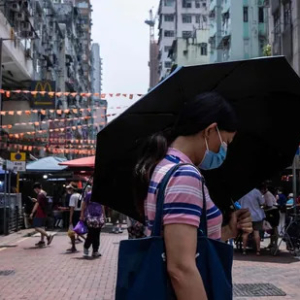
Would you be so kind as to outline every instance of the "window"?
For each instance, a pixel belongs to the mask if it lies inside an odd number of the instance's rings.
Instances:
[[[259,23],[264,23],[264,7],[259,7],[258,10],[258,15]]]
[[[168,53],[170,51],[171,47],[172,46],[165,46],[164,49],[164,51]]]
[[[192,36],[192,31],[183,31],[182,33],[182,37],[185,38],[191,38]]]
[[[207,56],[207,44],[206,43],[202,43],[200,47],[202,48],[200,48],[201,52],[202,57],[203,56]]]
[[[248,16],[248,7],[244,7],[243,10],[243,21],[247,23],[249,19]]]
[[[201,16],[199,13],[197,16],[196,14],[196,23],[199,24],[200,24]]]
[[[202,5],[202,7],[206,7],[206,2],[203,2]]]
[[[171,68],[172,64],[172,62],[171,61],[167,61],[164,63],[166,69],[167,68]]]
[[[192,8],[192,2],[189,0],[183,0],[182,5],[183,8]]]
[[[167,37],[174,37],[175,34],[174,31],[169,30],[165,30],[164,32],[164,36]]]
[[[200,8],[200,1],[198,1],[196,0],[195,5],[196,8]]]
[[[290,1],[284,4],[284,26],[285,28],[290,25],[291,25],[291,3]]]
[[[174,22],[175,17],[174,16],[173,14],[168,14],[164,15],[164,18],[165,22]]]
[[[185,23],[192,23],[192,15],[182,15],[182,22]]]
[[[174,0],[164,0],[164,6],[169,6],[170,7],[174,5]]]

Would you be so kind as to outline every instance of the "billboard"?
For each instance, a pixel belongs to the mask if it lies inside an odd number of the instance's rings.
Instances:
[[[38,93],[34,95],[32,95],[32,107],[35,108],[55,108],[55,95],[49,95],[48,93],[42,94]],[[56,92],[56,82],[54,81],[32,81],[31,86],[31,91],[37,91]]]

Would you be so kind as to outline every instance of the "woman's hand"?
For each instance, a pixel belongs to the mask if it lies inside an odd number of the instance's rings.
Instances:
[[[240,209],[240,210],[233,212],[231,215],[230,221],[228,225],[222,228],[222,240],[225,241],[230,240],[228,239],[236,238],[238,234],[239,230],[241,230],[245,233],[250,233],[253,231],[251,214],[250,213],[248,209]]]

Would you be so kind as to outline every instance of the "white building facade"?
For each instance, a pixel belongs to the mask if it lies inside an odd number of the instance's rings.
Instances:
[[[218,62],[245,59],[263,56],[263,51],[264,47],[268,42],[268,10],[266,7],[264,0],[212,0],[209,9],[210,35],[210,59],[211,63]]]
[[[160,80],[164,79],[169,74],[172,67],[172,60],[169,56],[169,53],[172,48],[173,42],[178,40],[178,44],[183,43],[179,40],[188,40],[196,37],[196,31],[207,28],[208,24],[208,12],[209,0],[161,0],[160,3],[158,12],[159,16],[159,74]]]

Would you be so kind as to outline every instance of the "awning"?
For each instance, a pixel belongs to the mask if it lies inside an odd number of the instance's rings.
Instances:
[[[27,172],[59,172],[64,170],[68,167],[64,166],[62,166],[59,164],[67,159],[59,157],[53,156],[49,156],[27,164],[26,169]]]
[[[94,168],[95,164],[95,156],[89,156],[91,157],[86,157],[73,160],[67,161],[65,161],[59,164],[61,166],[65,166],[71,168]]]

